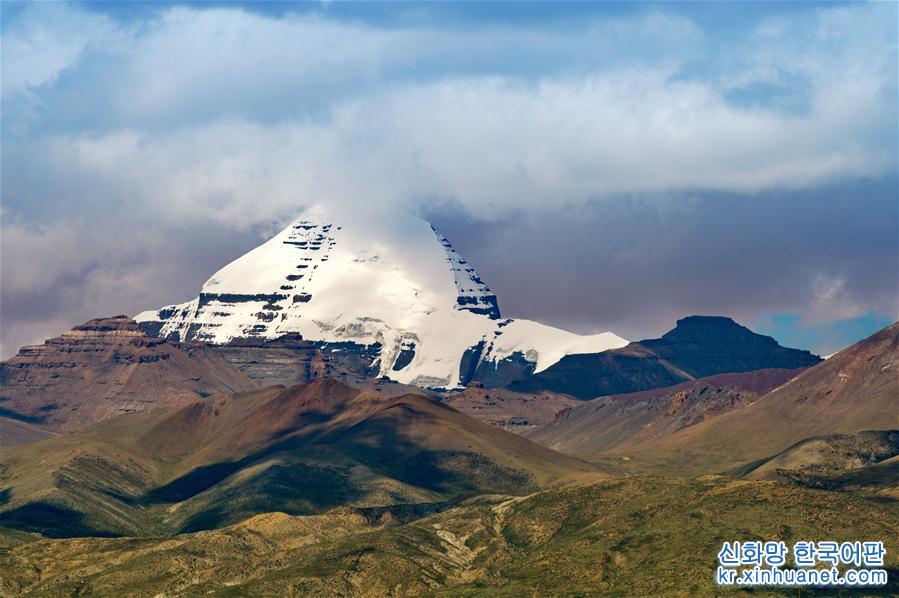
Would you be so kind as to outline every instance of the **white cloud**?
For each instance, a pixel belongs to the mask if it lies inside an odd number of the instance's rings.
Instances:
[[[848,113],[828,99],[816,102],[812,113],[801,117],[732,107],[705,83],[672,81],[667,71],[645,70],[553,79],[531,84],[499,78],[472,78],[399,86],[336,105],[327,121],[284,121],[272,125],[229,119],[166,131],[119,130],[104,134],[53,135],[36,142],[44,158],[59,166],[54,176],[91,181],[91,193],[108,192],[107,202],[121,197],[135,209],[165,220],[204,219],[248,225],[292,215],[299,206],[311,203],[356,207],[362,203],[384,209],[437,198],[452,198],[478,216],[488,218],[516,209],[557,205],[615,194],[700,189],[754,192],[777,188],[796,189],[845,177],[874,177],[890,171],[895,157],[891,148],[870,146],[852,133],[883,121],[886,108],[862,81],[842,93],[853,99],[857,110]],[[89,192],[75,184],[61,184],[74,194]]]
[[[111,43],[119,29],[108,18],[73,9],[66,5],[47,3],[36,3],[28,6],[23,17],[2,37],[3,57],[2,98],[7,99],[16,93],[29,93],[42,86],[52,84],[63,71],[75,64],[83,52],[88,48]]]
[[[74,293],[84,302],[96,292],[131,306],[136,299],[116,289],[124,285],[141,293],[151,281],[129,278],[128,266],[138,262],[159,281],[173,270],[153,256],[160,238],[174,239],[196,223],[218,222],[225,230],[245,230],[289,218],[308,203],[381,211],[452,200],[477,218],[492,219],[522,209],[547,210],[610,195],[715,190],[751,194],[776,189],[802,189],[852,177],[877,177],[895,171],[896,90],[895,5],[875,4],[822,9],[763,23],[754,32],[726,39],[682,17],[660,13],[598,20],[574,29],[489,27],[461,30],[419,26],[390,28],[296,16],[274,19],[231,9],[171,9],[128,25],[64,5],[29,4],[17,22],[6,24],[3,35],[3,294],[21,297],[63,287],[87,270]],[[765,83],[805,97],[804,110],[787,111],[764,101],[735,106],[727,94]]]
[[[842,274],[832,274],[816,273],[810,281],[811,293],[809,303],[803,311],[803,320],[807,323],[817,324],[837,320],[845,320],[861,316],[867,313],[872,309],[872,305],[863,298],[854,293],[847,277]],[[886,313],[890,313],[895,305],[875,305]]]
[[[710,76],[689,76],[689,63],[708,40],[696,26],[683,18],[661,14],[599,21],[574,34],[551,30],[497,28],[462,32],[427,29],[390,29],[297,16],[274,19],[232,10],[171,9],[137,27],[112,26],[106,19],[62,7],[65,18],[75,21],[71,36],[57,16],[38,27],[33,18],[3,37],[15,49],[3,61],[13,73],[11,90],[46,83],[46,111],[69,99],[32,131],[6,140],[13,153],[38,159],[29,166],[33,178],[10,176],[5,183],[29,201],[40,202],[50,183],[55,194],[94,194],[93,203],[120,201],[164,219],[200,218],[242,223],[289,217],[295,204],[313,202],[404,204],[430,198],[452,198],[486,219],[505,211],[577,201],[619,193],[713,189],[751,193],[776,188],[803,188],[845,177],[874,177],[894,169],[896,154],[894,139],[883,132],[884,123],[895,122],[895,53],[888,28],[876,26],[885,9],[875,5],[824,10],[810,26],[794,19],[764,24],[718,59],[709,58]],[[786,85],[792,76],[809,81],[808,110],[798,115],[759,105],[740,108],[726,101],[727,91],[759,81]],[[61,68],[73,68],[95,84],[53,94],[52,81]],[[546,51],[558,65],[547,73],[515,74],[520,62]],[[93,54],[72,67],[87,46],[103,46],[103,68],[91,67]],[[61,40],[40,52],[32,41],[49,33]],[[499,73],[471,74],[481,60],[493,63]],[[87,113],[66,114],[70,105],[86,107]],[[53,66],[34,67],[38,53]],[[85,37],[94,20],[97,32]],[[651,53],[639,54],[645,42]]]

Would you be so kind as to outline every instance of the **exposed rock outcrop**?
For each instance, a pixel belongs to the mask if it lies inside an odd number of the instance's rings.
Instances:
[[[185,404],[213,394],[250,390],[258,386],[249,377],[205,345],[176,343],[148,336],[135,321],[124,315],[92,320],[42,344],[22,347],[17,355],[0,364],[0,415],[47,430],[71,432],[117,415]],[[3,432],[0,428],[0,443],[4,443]]]

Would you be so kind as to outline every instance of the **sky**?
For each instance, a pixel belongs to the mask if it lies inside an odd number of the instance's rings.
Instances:
[[[530,318],[578,332],[612,331],[633,340],[661,335],[686,314],[726,315],[789,346],[830,354],[895,321],[899,310],[899,175],[897,171],[897,3],[538,3],[361,3],[3,2],[0,23],[0,168],[0,352],[4,357],[93,317],[141,311],[191,299],[210,274],[267,238],[306,207],[317,203],[343,210],[412,211],[433,222],[497,293],[504,316]]]

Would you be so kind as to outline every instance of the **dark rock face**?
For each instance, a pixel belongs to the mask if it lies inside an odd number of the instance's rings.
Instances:
[[[546,390],[568,394],[584,400],[604,395],[624,393],[673,385],[692,378],[672,364],[644,348],[633,343],[626,348],[595,354],[568,355],[552,366],[528,379],[511,383],[508,388],[521,392],[538,392]]]
[[[464,352],[460,362],[459,378],[461,384],[466,385],[472,383],[475,378],[475,373],[481,359],[486,343],[482,340],[475,345],[469,348]],[[478,385],[483,386],[480,382],[477,382]]]
[[[233,366],[237,368],[262,387],[278,384],[290,385],[325,376],[329,369],[326,359],[318,353],[313,345],[296,335],[269,342],[247,339],[233,342],[227,345],[210,345],[211,350]]]
[[[521,392],[539,392],[545,390],[566,393],[585,400],[600,396],[633,392],[674,385],[687,380],[724,373],[743,372],[771,368],[796,369],[814,365],[822,360],[809,352],[782,347],[772,338],[757,334],[726,317],[692,316],[678,321],[676,327],[661,338],[632,343],[626,347],[596,354],[569,355],[544,371],[509,384],[509,388]]]
[[[288,295],[280,294],[254,294],[250,295],[246,294],[222,293],[200,293],[199,298],[199,307],[203,307],[214,301],[225,304],[231,304],[251,302],[265,302],[269,304],[277,303],[286,299]]]
[[[487,388],[496,388],[505,386],[518,380],[526,379],[532,376],[536,368],[536,363],[527,360],[521,352],[516,352],[509,356],[497,361],[487,360],[480,362],[469,380],[462,379],[464,384],[474,380]]]
[[[237,368],[262,387],[278,384],[288,386],[320,378],[331,378],[349,382],[356,382],[376,376],[379,370],[377,359],[380,352],[380,345],[365,346],[353,343],[329,343],[305,341],[297,334],[283,336],[275,340],[267,341],[252,338],[235,340],[227,345],[209,345],[209,349]]]
[[[641,344],[695,378],[726,372],[742,372],[775,367],[788,369],[806,367],[817,364],[821,359],[807,351],[782,347],[773,338],[757,334],[726,317],[693,316],[678,320],[676,327],[658,339],[644,340]]]
[[[411,363],[415,355],[415,343],[410,341],[404,345],[396,359],[391,369],[394,371],[400,371]]]
[[[453,273],[457,292],[456,309],[464,310],[496,320],[501,318],[497,297],[480,277],[472,266],[454,249],[450,243],[441,233],[431,226],[431,228],[438,240],[444,248],[450,268]]]
[[[497,297],[491,294],[486,296],[478,297],[473,297],[461,296],[457,297],[457,308],[481,315],[485,315],[495,320],[500,318],[500,314]],[[480,278],[475,278],[476,282],[481,282]]]

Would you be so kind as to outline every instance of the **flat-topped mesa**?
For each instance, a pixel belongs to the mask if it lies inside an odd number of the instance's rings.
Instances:
[[[757,344],[761,343],[775,345],[776,341],[770,337],[762,336],[739,324],[730,317],[722,316],[692,315],[677,320],[674,328],[662,335],[661,339],[657,339],[643,342],[659,342],[663,340],[669,343],[680,342],[705,342],[725,339],[731,342],[747,340]]]
[[[819,362],[820,358],[807,351],[784,347],[771,337],[758,334],[727,317],[715,316],[690,316],[677,321],[676,327],[658,339],[643,340],[639,343],[665,358],[677,357],[678,366],[693,377],[702,377],[724,372],[750,371],[772,367],[789,368],[809,367]]]
[[[112,317],[102,318],[96,318],[82,324],[73,327],[69,334],[77,332],[113,333],[118,333],[122,335],[133,335],[137,336],[145,334],[138,323],[127,315],[117,315]]]
[[[97,318],[76,326],[61,335],[64,337],[100,338],[109,337],[149,337],[137,322],[128,316],[124,315],[118,315],[107,318]]]
[[[76,326],[57,337],[50,338],[40,345],[28,345],[21,347],[17,355],[6,362],[8,367],[32,367],[37,364],[33,361],[38,357],[42,358],[41,367],[47,367],[50,361],[72,362],[74,353],[102,353],[115,348],[117,361],[128,360],[130,355],[141,348],[160,346],[164,339],[150,337],[135,320],[127,316],[120,315],[106,318],[97,318]]]
[[[297,219],[268,241],[217,271],[203,286],[193,301],[137,314],[136,319],[151,336],[183,341],[193,340],[234,347],[247,338],[264,342],[296,334],[326,353],[352,356],[345,363],[361,372],[423,387],[450,388],[466,384],[481,363],[503,363],[505,367],[540,371],[569,353],[594,352],[624,345],[626,341],[611,333],[583,336],[525,320],[501,320],[497,297],[473,268],[432,225],[414,216],[390,214],[366,219],[351,215],[341,219],[318,213]],[[263,378],[280,375],[273,371],[257,373]]]

